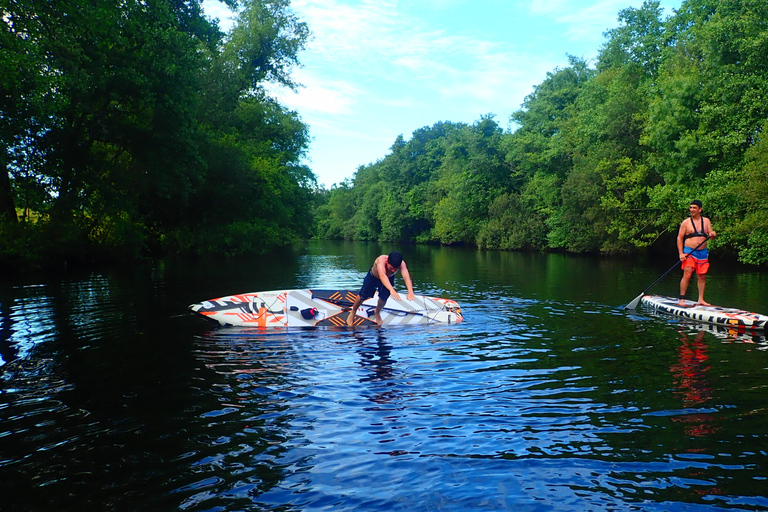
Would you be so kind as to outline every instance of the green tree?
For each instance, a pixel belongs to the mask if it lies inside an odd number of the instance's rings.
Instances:
[[[70,257],[80,254],[132,254],[157,250],[209,250],[229,253],[258,250],[310,234],[313,223],[307,219],[315,178],[309,169],[300,163],[308,144],[308,130],[297,114],[286,109],[266,94],[266,82],[295,87],[290,72],[308,36],[308,27],[294,16],[286,0],[244,2],[235,28],[227,38],[203,16],[199,1],[162,0],[35,2],[27,0],[0,0],[3,19],[0,97],[2,112],[0,158],[9,180],[0,179],[0,207],[9,212],[8,183],[13,195],[37,201],[30,206],[41,216],[36,225],[25,227],[29,240],[43,232],[49,246],[38,251]]]
[[[694,195],[707,201],[710,216],[732,211],[733,198],[721,195],[720,178],[735,169],[743,169],[745,154],[756,140],[766,116],[764,99],[768,93],[765,20],[768,15],[768,5],[761,1],[741,0],[730,2],[715,0],[694,0],[685,2],[669,23],[670,39],[675,42],[660,68],[659,79],[651,99],[648,122],[642,141],[652,149],[648,161],[650,168],[664,176],[664,183],[651,189],[650,206],[670,212],[659,216],[657,230],[672,230],[679,219],[677,214]],[[726,237],[713,241],[713,247],[726,243]]]
[[[582,88],[594,75],[594,70],[590,69],[584,60],[569,55],[570,66],[547,73],[545,81],[535,87],[533,93],[526,97],[521,110],[514,113],[510,119],[519,126],[508,142],[507,159],[515,170],[528,178],[537,172],[544,172],[558,176],[563,179],[572,165],[569,155],[563,151],[561,145],[564,123],[573,115],[573,106]]]
[[[653,88],[667,43],[664,23],[658,1],[646,1],[640,9],[628,8],[619,13],[620,26],[605,33],[607,40],[599,54],[596,74],[583,86],[574,105],[574,113],[565,123],[565,145],[572,156],[573,167],[562,186],[562,204],[548,224],[553,228],[550,237],[551,247],[562,247],[572,251],[628,252],[636,245],[646,244],[644,228],[656,212],[646,207],[648,200],[648,188],[658,183],[661,178],[646,171],[647,150],[640,143],[648,110],[648,98]]]
[[[10,176],[14,169],[18,169],[21,164],[18,154],[19,149],[24,146],[24,141],[33,136],[37,131],[35,119],[41,115],[43,87],[38,78],[41,74],[41,60],[37,53],[39,37],[37,31],[39,27],[30,21],[25,11],[25,5],[13,5],[4,0],[0,4],[0,83],[0,223],[17,221],[14,197]]]
[[[351,220],[354,214],[355,208],[353,186],[351,179],[349,178],[341,183],[332,187],[328,194],[326,201],[318,207],[316,216],[318,225],[317,236],[328,239],[345,239],[349,240],[353,239],[353,232],[351,229]]]
[[[713,191],[710,196],[719,211],[717,231],[719,243],[734,247],[741,261],[750,264],[759,265],[768,263],[768,146],[762,134],[745,153],[745,162],[743,167],[714,173],[708,177],[708,188]]]
[[[442,197],[434,207],[434,237],[443,244],[460,243],[476,244],[482,225],[487,218],[490,204],[498,196],[507,190],[510,172],[501,145],[503,131],[493,119],[493,115],[486,115],[473,125],[454,132],[445,138],[445,158],[437,174],[436,188],[442,193]]]
[[[768,92],[768,39],[764,20],[768,19],[768,3],[760,0],[685,0],[679,10],[664,20],[658,0],[646,0],[641,7],[621,10],[617,27],[608,31],[594,70],[582,59],[570,57],[569,67],[552,71],[532,92],[511,119],[516,128],[513,133],[502,133],[489,116],[472,126],[442,122],[416,131],[410,141],[399,137],[388,156],[358,172],[352,190],[343,193],[354,227],[346,236],[369,237],[380,227],[379,238],[473,244],[492,249],[551,249],[581,252],[626,253],[653,244],[670,243],[692,197],[703,199],[720,235],[710,247],[734,250],[742,261],[759,264],[768,260],[768,216],[766,210],[764,133]]]
[[[651,78],[656,76],[661,63],[664,50],[667,46],[666,31],[659,0],[645,0],[641,8],[628,8],[619,12],[618,19],[620,23],[619,27],[609,30],[605,34],[607,40],[601,49],[596,70],[600,72],[613,68],[630,69]]]

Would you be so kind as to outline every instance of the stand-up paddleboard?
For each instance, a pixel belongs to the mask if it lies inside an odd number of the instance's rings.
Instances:
[[[308,290],[286,290],[246,293],[209,300],[188,306],[191,311],[208,319],[229,326],[249,326],[263,328],[301,327],[346,327],[351,307],[357,296],[353,290]],[[383,326],[442,323],[460,323],[463,317],[458,303],[449,299],[417,296],[412,300],[395,300],[390,297],[380,313]],[[355,313],[353,326],[376,325],[374,310],[379,299],[377,295],[365,301]]]
[[[673,315],[694,321],[717,325],[738,327],[750,330],[765,330],[768,326],[768,316],[735,308],[728,308],[716,306],[703,306],[687,300],[685,306],[681,306],[676,298],[654,295],[644,295],[640,302],[656,311]]]

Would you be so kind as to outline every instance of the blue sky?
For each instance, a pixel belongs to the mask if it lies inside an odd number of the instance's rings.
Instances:
[[[442,121],[472,123],[491,113],[502,127],[509,128],[509,116],[518,109],[526,96],[546,78],[546,73],[568,65],[567,54],[593,60],[604,40],[603,32],[618,25],[617,12],[627,7],[641,7],[641,0],[292,0],[292,8],[313,33],[306,50],[300,54],[301,67],[294,70],[294,77],[304,86],[296,93],[284,89],[274,92],[283,105],[297,111],[310,128],[312,140],[307,163],[327,189],[353,175],[358,167],[385,158],[398,134],[409,140],[414,130]],[[217,0],[203,0],[206,14],[219,20],[223,31],[231,27],[231,13]],[[661,0],[666,16],[680,6],[683,0]]]

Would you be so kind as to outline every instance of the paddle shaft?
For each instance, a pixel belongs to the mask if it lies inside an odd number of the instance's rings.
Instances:
[[[637,306],[640,300],[651,288],[657,284],[673,270],[680,264],[680,259],[674,264],[660,277],[655,281],[647,288],[637,297],[626,306],[625,305],[625,309],[635,309]],[[709,240],[709,236],[706,236],[704,240],[696,246],[693,250],[694,251],[698,250],[701,246]]]

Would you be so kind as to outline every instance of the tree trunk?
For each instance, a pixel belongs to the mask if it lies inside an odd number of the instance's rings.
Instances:
[[[18,222],[18,218],[16,212],[15,205],[11,188],[10,177],[6,166],[2,166],[0,169],[0,223],[7,222]]]

